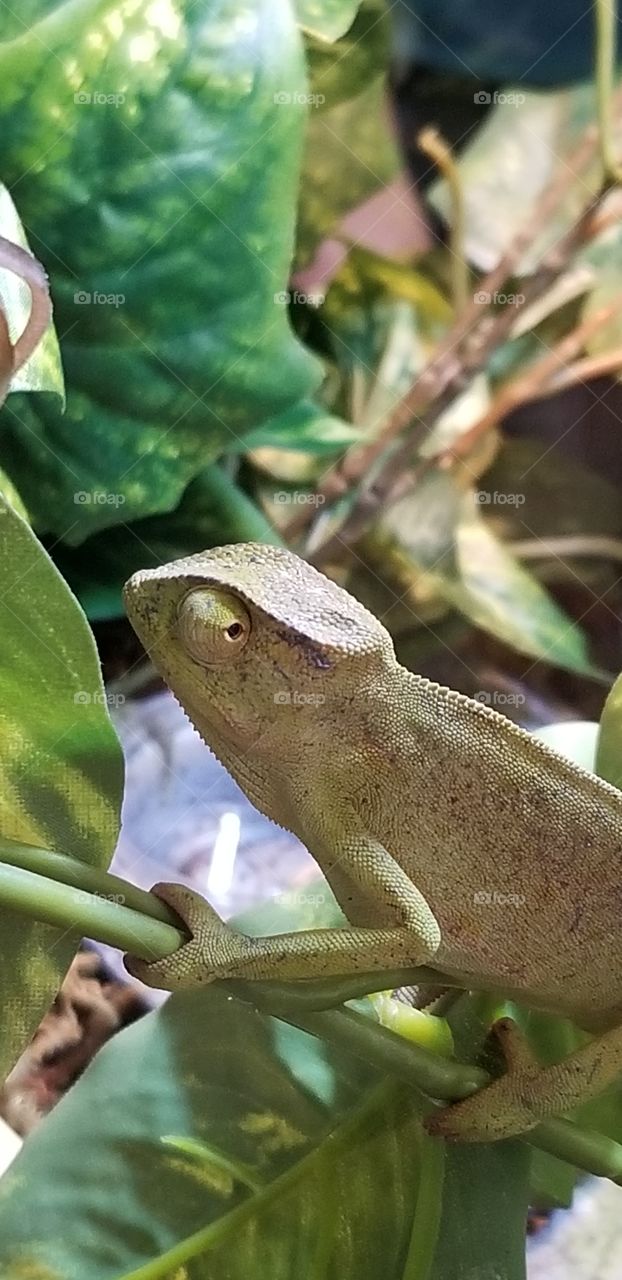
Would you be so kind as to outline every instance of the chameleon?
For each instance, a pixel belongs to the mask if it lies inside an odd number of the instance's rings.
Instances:
[[[491,1141],[521,1133],[601,1092],[622,1070],[622,949],[618,943],[622,889],[622,792],[565,758],[490,707],[400,666],[389,633],[379,620],[340,586],[293,553],[279,546],[248,543],[217,548],[134,574],[123,592],[129,617],[147,652],[204,740],[261,812],[297,835],[320,866],[346,918],[346,924],[252,939],[225,923],[199,894],[181,885],[153,886],[185,923],[190,940],[173,955],[151,963],[126,957],[129,971],[151,986],[173,989],[219,978],[289,981],[429,965],[450,985],[502,994],[536,1009],[571,1018],[592,1037],[559,1063],[543,1066],[535,1060],[515,1021],[504,1017],[496,1025],[506,1070],[470,1097],[438,1108],[427,1122],[430,1132],[458,1141]]]

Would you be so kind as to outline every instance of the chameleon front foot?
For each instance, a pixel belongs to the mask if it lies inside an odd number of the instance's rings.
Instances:
[[[503,1018],[494,1024],[493,1031],[501,1046],[507,1068],[503,1075],[468,1098],[445,1107],[428,1118],[425,1126],[432,1135],[455,1141],[490,1142],[522,1133],[535,1126],[541,1117],[538,1113],[538,1083],[544,1070],[533,1056],[522,1033],[511,1018]]]
[[[151,890],[175,911],[186,926],[191,936],[189,941],[168,957],[149,963],[127,955],[124,960],[125,966],[130,974],[149,986],[166,990],[190,987],[217,979],[233,976],[232,972],[248,961],[253,952],[253,941],[226,925],[205,899],[195,891],[179,884],[155,884]]]

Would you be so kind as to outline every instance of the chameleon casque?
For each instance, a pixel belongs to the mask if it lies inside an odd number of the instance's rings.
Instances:
[[[223,923],[203,897],[181,886],[155,886],[190,929],[191,940],[172,956],[151,964],[131,959],[130,970],[150,985],[172,989],[216,978],[301,979],[429,964],[461,986],[500,992],[541,1010],[571,1017],[595,1037],[560,1063],[545,1068],[535,1063],[513,1021],[497,1023],[506,1058],[506,1072],[472,1097],[441,1109],[429,1123],[432,1132],[463,1140],[490,1140],[521,1132],[599,1092],[622,1071],[622,948],[619,943],[622,896],[622,793],[567,760],[490,708],[420,677],[398,665],[390,635],[377,619],[340,587],[286,549],[239,543],[134,574],[124,589],[128,614],[150,656],[203,738],[261,812],[295,833],[318,861],[350,925],[250,939]]]

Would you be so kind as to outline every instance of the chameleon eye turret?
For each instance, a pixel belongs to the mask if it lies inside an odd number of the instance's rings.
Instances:
[[[251,620],[248,611],[239,599],[230,593],[213,588],[197,588],[186,594],[180,603],[177,616],[177,634],[186,652],[197,662],[205,666],[225,663],[233,659],[246,644],[251,630]]]

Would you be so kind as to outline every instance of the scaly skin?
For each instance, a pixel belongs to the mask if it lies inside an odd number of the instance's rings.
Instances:
[[[541,1068],[531,1060],[515,1029],[499,1026],[509,1066],[505,1075],[475,1096],[439,1112],[429,1126],[447,1136],[478,1140],[508,1136],[599,1092],[622,1068],[622,949],[618,946],[619,893],[622,865],[622,793],[569,762],[493,710],[401,668],[387,630],[350,595],[290,552],[270,546],[243,544],[209,551],[132,577],[124,592],[129,616],[153,660],[202,736],[259,809],[298,836],[314,854],[351,925],[249,940],[224,924],[200,896],[178,886],[157,887],[187,923],[193,938],[176,955],[150,965],[132,960],[132,971],[152,985],[173,988],[219,977],[297,979],[428,964],[462,984],[516,996],[534,1007],[569,1016],[600,1036],[556,1067]]]

